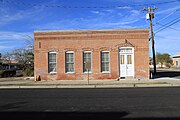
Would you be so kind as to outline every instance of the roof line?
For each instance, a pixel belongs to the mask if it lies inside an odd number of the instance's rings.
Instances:
[[[89,29],[85,30],[36,30],[33,32],[82,32],[85,31],[83,32],[90,31],[117,31],[115,30],[120,31],[125,31],[138,30],[149,30],[149,28],[128,28],[124,29],[101,29],[87,30]]]

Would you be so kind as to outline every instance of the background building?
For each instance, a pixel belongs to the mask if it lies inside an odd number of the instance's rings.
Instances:
[[[176,68],[180,68],[180,52],[178,52],[173,56],[172,60],[173,58],[173,66]]]
[[[112,79],[123,78],[127,79],[130,78],[145,79],[149,78],[149,29],[125,29],[123,30],[92,30],[70,31],[35,31],[34,34],[35,39],[34,46],[34,67],[35,73],[34,73],[36,80],[39,76],[43,80],[49,79],[68,80],[82,80],[87,79],[87,73],[90,72],[90,79]]]

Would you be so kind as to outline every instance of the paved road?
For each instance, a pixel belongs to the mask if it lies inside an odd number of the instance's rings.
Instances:
[[[20,119],[31,119],[35,118],[40,120],[41,119],[70,119],[74,118],[79,119],[86,120],[87,118],[96,120],[101,119],[105,120],[108,119],[129,119],[133,118],[150,119],[161,119],[165,120],[170,118],[170,120],[175,119],[180,119],[180,87],[173,88],[135,88],[113,89],[0,89],[0,116],[3,117],[13,119],[15,118]]]

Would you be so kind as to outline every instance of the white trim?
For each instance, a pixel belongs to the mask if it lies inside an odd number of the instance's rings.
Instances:
[[[123,54],[134,53],[134,48],[132,47],[120,47],[119,49],[119,53]],[[120,52],[121,49],[125,49],[123,48],[132,48],[132,52]]]
[[[51,72],[48,74],[57,74],[57,72]]]
[[[83,51],[83,53],[92,53],[92,51]]]
[[[119,58],[119,77],[121,77],[121,68],[120,64],[121,66],[120,61],[121,61],[120,56],[122,55],[126,55],[131,54],[132,56],[132,74],[133,76],[131,77],[134,77],[135,73],[134,69],[135,71],[134,66],[135,68],[134,59],[134,47],[120,47],[119,49],[118,47],[118,52],[119,56],[118,54]],[[124,48],[132,48],[132,52],[120,52],[121,48],[122,50]],[[126,76],[125,74],[125,77],[128,77],[125,71]],[[128,60],[124,61],[127,62],[127,61]],[[127,66],[127,63],[126,64]]]
[[[110,51],[101,51],[100,54],[100,67],[101,73],[111,73],[110,64]],[[101,54],[104,53],[107,52],[109,53],[109,71],[102,71],[102,61]]]
[[[109,51],[105,50],[107,51],[100,51],[103,52],[111,52]]]
[[[84,74],[88,74],[88,72],[83,72]],[[89,73],[90,74],[92,74],[91,70]]]
[[[70,50],[72,51],[67,51],[64,53],[74,53],[74,51]]]
[[[91,53],[91,71],[89,71],[89,73],[92,73],[92,51],[83,51],[82,62],[83,60],[83,73],[88,73],[88,72],[84,72],[84,53]]]
[[[110,74],[112,72],[108,71],[104,71],[100,73],[104,74]]]
[[[75,72],[75,52],[73,51],[66,51],[65,54],[65,74],[74,74]],[[74,70],[73,72],[66,72],[66,53],[73,53],[73,60],[74,66],[73,64]]]
[[[76,72],[65,72],[65,74],[74,74]]]
[[[57,56],[58,58],[57,53],[57,52],[53,52],[55,51],[51,52],[48,52],[48,74],[57,74],[58,69],[58,65],[57,64],[58,64],[57,59],[58,61]],[[56,55],[56,72],[49,72],[49,54],[54,54],[55,53]]]
[[[57,55],[57,52],[47,52],[50,53],[56,53]]]

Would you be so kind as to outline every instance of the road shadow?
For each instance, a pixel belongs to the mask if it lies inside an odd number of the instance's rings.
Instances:
[[[0,116],[4,119],[16,119],[21,120],[19,119],[26,120],[30,120],[34,119],[41,120],[71,120],[69,119],[80,120],[110,120],[115,119],[113,120],[118,120],[123,117],[129,114],[126,112],[0,112]]]
[[[29,102],[12,102],[14,103],[10,103],[0,106],[0,111],[6,111],[11,110],[18,109],[22,107]]]
[[[155,75],[152,71],[153,78],[161,78],[165,77],[174,78],[179,77],[180,79],[180,71],[170,71],[166,70],[168,71],[162,70],[157,70],[156,74]]]
[[[0,112],[0,115],[3,120],[5,119],[9,119],[28,120],[62,120],[71,120],[69,119],[78,120],[180,120],[180,118],[153,118],[155,117],[149,118],[124,118],[130,113],[126,112]]]

